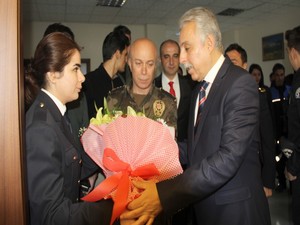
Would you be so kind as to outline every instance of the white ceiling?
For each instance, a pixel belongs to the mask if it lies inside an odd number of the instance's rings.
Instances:
[[[209,8],[216,14],[228,8],[237,8],[246,10],[237,16],[217,16],[222,31],[229,31],[233,29],[237,29],[241,27],[259,23],[261,21],[266,21],[278,16],[278,14],[283,15],[287,15],[292,9],[296,7],[300,9],[300,0],[128,0],[122,8],[116,8],[96,6],[97,0],[22,0],[22,8],[23,16],[25,21],[42,21],[67,22],[92,23],[117,24],[134,24],[138,25],[147,24],[162,24],[170,26],[177,26],[178,20],[183,13],[189,9],[198,6],[204,6]]]

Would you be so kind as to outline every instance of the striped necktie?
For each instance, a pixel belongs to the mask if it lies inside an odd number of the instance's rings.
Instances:
[[[203,109],[206,98],[206,96],[205,91],[209,84],[209,82],[206,82],[204,79],[200,84],[199,90],[198,109],[197,118],[196,120],[195,127],[197,127],[199,123],[201,115],[201,113]]]

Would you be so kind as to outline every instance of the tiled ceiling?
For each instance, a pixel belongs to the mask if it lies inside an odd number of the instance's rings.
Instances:
[[[135,25],[152,24],[162,24],[170,26],[177,26],[178,20],[183,13],[189,9],[198,6],[202,6],[210,8],[213,12],[217,14],[226,9],[231,8],[243,9],[243,12],[235,16],[217,16],[222,31],[228,31],[253,24],[256,24],[262,21],[267,21],[279,15],[287,15],[292,9],[296,7],[300,9],[300,0],[129,0],[120,8],[116,8],[96,6],[98,0],[22,0],[22,7],[23,17],[25,21],[42,21],[67,22],[92,23],[115,24],[131,24]]]

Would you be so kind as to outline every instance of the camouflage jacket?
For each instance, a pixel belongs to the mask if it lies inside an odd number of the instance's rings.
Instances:
[[[138,106],[133,97],[132,92],[130,87],[126,85],[115,89],[114,89],[109,93],[107,98],[108,108],[111,111],[115,110],[122,111],[123,113],[127,111],[127,106],[131,106],[136,112],[143,112],[147,118],[154,119],[152,120],[162,119],[170,126],[174,127],[177,132],[177,107],[176,98],[169,93],[160,88],[155,87],[154,85],[148,94],[145,98],[140,106]]]

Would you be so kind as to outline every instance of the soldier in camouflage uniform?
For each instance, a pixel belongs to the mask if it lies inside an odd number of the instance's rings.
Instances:
[[[164,120],[168,125],[176,128],[177,124],[177,117],[176,98],[169,93],[160,88],[155,87],[153,86],[150,91],[143,99],[139,105],[135,100],[135,95],[132,91],[132,87],[125,85],[115,89],[110,92],[107,99],[108,103],[108,110],[116,110],[126,112],[127,106],[131,106],[136,112],[144,112],[146,117],[156,120],[160,118]]]
[[[129,54],[128,64],[132,73],[132,81],[130,85],[125,85],[121,87],[114,89],[109,93],[107,98],[108,108],[110,111],[117,110],[121,110],[123,113],[127,111],[127,106],[131,106],[136,112],[143,112],[145,116],[154,120],[162,119],[170,126],[175,127],[175,138],[177,131],[177,105],[176,98],[169,93],[160,88],[154,86],[154,81],[157,63],[157,52],[155,44],[151,40],[144,38],[136,40],[131,46]],[[154,225],[161,225],[170,224],[169,218],[163,214],[159,214],[153,222]],[[133,223],[135,221],[129,221],[127,224]]]
[[[153,120],[162,119],[170,126],[177,128],[177,109],[176,98],[167,92],[154,86],[153,79],[154,81],[157,62],[157,51],[154,43],[148,39],[144,38],[137,40],[132,44],[129,55],[128,64],[132,72],[132,81],[131,85],[125,85],[115,89],[110,92],[107,99],[108,105],[108,109],[111,111],[116,110],[120,110],[123,112],[127,112],[127,106],[131,106],[136,112],[144,112],[147,117],[153,119]]]

